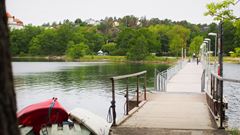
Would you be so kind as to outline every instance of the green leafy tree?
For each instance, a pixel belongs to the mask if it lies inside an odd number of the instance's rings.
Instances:
[[[86,44],[82,43],[78,44],[74,44],[73,40],[72,42],[71,40],[68,44],[68,47],[66,51],[66,56],[72,59],[77,59],[84,56],[85,55],[89,53],[89,48]]]
[[[112,55],[112,53],[113,55],[116,50],[116,43],[108,43],[102,46],[102,50],[105,52],[108,52],[108,54]]]
[[[13,55],[18,55],[22,53],[27,54],[29,50],[31,39],[36,36],[42,32],[44,30],[40,27],[33,26],[31,25],[27,25],[26,27],[25,25],[23,29],[16,29],[12,30],[10,34],[11,50]]]
[[[146,40],[147,44],[148,51],[152,53],[156,53],[161,51],[161,42],[158,41],[158,35],[146,28],[142,28],[138,30],[139,33],[144,36],[145,40]]]
[[[190,30],[180,25],[176,25],[172,27],[172,28],[168,33],[168,35],[170,39],[170,50],[172,54],[172,55],[179,56],[181,53],[182,48],[185,49],[187,48],[187,42],[190,36]]]
[[[196,38],[195,36],[191,42],[189,50],[191,55],[192,54],[194,54],[192,53],[198,54],[200,49],[200,45],[201,45],[203,41],[203,37],[201,36],[196,36]]]
[[[119,55],[126,55],[127,52],[130,47],[130,41],[135,38],[136,38],[137,31],[133,29],[129,28],[126,28],[122,30],[119,34],[117,38],[117,50],[116,54]]]
[[[232,5],[234,5],[238,2],[235,0],[225,0],[215,3],[213,2],[209,4],[207,4],[207,10],[208,10],[204,15],[208,16],[209,15],[215,18],[214,19],[214,20],[221,21],[227,20],[231,20],[235,19],[235,16],[233,14],[233,10],[232,10],[228,8]]]
[[[34,38],[33,39],[30,44],[31,51],[30,52],[33,56],[36,52],[36,55],[62,55],[62,52],[60,50],[62,49],[60,45],[59,47],[59,44],[57,32],[55,29],[50,29],[46,30],[42,33]]]
[[[130,47],[128,52],[127,55],[127,59],[132,60],[144,60],[149,54],[149,53],[147,45],[148,45],[146,39],[143,35],[138,36],[136,39],[131,39],[130,43]]]

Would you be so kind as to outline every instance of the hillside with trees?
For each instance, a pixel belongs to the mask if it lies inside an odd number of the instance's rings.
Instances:
[[[41,26],[36,26],[28,25],[21,29],[12,30],[10,34],[11,50],[13,56],[65,56],[70,58],[77,59],[85,55],[96,55],[99,50],[103,50],[106,54],[116,56],[126,56],[127,59],[134,60],[144,60],[148,55],[167,56],[180,56],[182,48],[187,49],[189,56],[193,53],[198,53],[200,44],[202,43],[204,37],[206,37],[209,32],[217,32],[217,24],[213,23],[208,25],[206,24],[192,24],[186,21],[181,21],[177,22],[166,19],[161,21],[157,18],[147,19],[145,17],[139,18],[131,15],[120,18],[105,17],[107,18],[99,21],[99,23],[95,25],[84,22],[79,18],[72,22],[68,20],[58,23],[55,22],[51,24],[46,23]],[[234,49],[240,47],[240,29],[237,24],[230,21],[227,21],[224,25],[224,51],[225,55],[229,55],[229,52],[237,49]],[[212,42],[214,42],[213,38]]]

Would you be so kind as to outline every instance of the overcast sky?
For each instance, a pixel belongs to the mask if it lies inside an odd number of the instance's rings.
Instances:
[[[7,9],[9,13],[16,17],[20,19],[26,24],[40,25],[46,22],[57,22],[65,20],[63,19],[75,20],[76,18],[80,18],[84,20],[91,18],[99,20],[105,18],[106,16],[111,17],[122,17],[126,15],[133,15],[139,17],[145,16],[149,19],[155,17],[161,19],[169,19],[177,21],[184,20],[194,23],[211,23],[212,21],[211,17],[207,17],[202,14],[206,11],[206,4],[218,0],[7,0]],[[236,14],[240,16],[240,3],[235,7]]]

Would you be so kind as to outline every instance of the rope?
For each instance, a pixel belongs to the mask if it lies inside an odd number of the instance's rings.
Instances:
[[[107,122],[110,123],[114,122],[113,121],[112,110],[113,106],[111,105],[108,110],[107,118]],[[112,100],[112,102],[113,102],[113,101]]]
[[[124,104],[124,115],[127,115],[127,105],[126,107],[127,103],[127,100]]]
[[[48,115],[48,123],[51,124],[51,118],[50,120],[51,112],[54,106],[57,99],[58,98],[53,97],[52,102],[49,108]]]

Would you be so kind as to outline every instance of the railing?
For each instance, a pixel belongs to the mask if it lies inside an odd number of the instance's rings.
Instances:
[[[225,119],[225,109],[229,108],[228,107],[228,104],[226,99],[224,98],[223,93],[223,81],[233,82],[236,83],[240,83],[240,80],[225,78],[222,77],[212,72],[211,71],[211,75],[210,82],[211,80],[210,87],[210,92],[206,91],[206,97],[208,105],[212,114],[215,118],[217,121],[219,118],[219,127],[222,128],[223,128],[223,123]],[[202,83],[205,83],[205,80],[202,79]]]
[[[140,72],[132,74],[125,75],[119,76],[117,76],[110,78],[112,83],[112,98],[110,110],[111,108],[112,110],[113,124],[111,125],[116,126],[116,111],[115,107],[116,109],[115,102],[116,102],[115,97],[115,81],[119,80],[126,79],[126,92],[125,96],[126,100],[126,115],[128,115],[129,109],[129,88],[128,79],[133,77],[137,77],[137,81],[136,96],[137,94],[136,99],[136,106],[140,105],[139,104],[139,80],[141,76],[144,76],[144,87],[143,85],[144,93],[144,100],[146,100],[146,75],[147,71],[144,71]]]
[[[185,61],[181,61],[176,64],[176,65],[169,68],[168,69],[161,72],[156,69],[155,70],[155,90],[164,92],[165,90],[166,92],[167,87],[167,83],[178,71],[182,69],[182,68],[185,63]]]
[[[205,88],[205,70],[204,68],[201,78],[201,92],[204,92]]]

